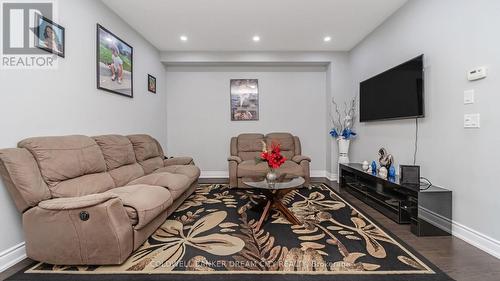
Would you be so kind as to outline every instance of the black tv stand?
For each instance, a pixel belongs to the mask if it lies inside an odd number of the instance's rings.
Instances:
[[[401,184],[398,177],[391,179],[384,179],[378,176],[362,171],[362,164],[352,163],[348,164],[339,164],[340,168],[339,183],[341,192],[346,191],[353,195],[360,200],[374,208],[399,224],[410,224],[412,233],[418,236],[442,236],[451,234],[452,216],[452,191],[436,186],[431,186],[421,191],[419,185],[411,185]]]

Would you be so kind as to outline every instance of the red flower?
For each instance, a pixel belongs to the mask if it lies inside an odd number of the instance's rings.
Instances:
[[[281,153],[280,146],[281,145],[277,144],[278,145],[272,144],[272,149],[269,151],[265,151],[261,153],[261,158],[262,160],[267,162],[269,167],[273,169],[278,169],[286,160],[286,159]]]

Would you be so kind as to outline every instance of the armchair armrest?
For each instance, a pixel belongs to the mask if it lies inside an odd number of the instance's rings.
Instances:
[[[191,165],[194,163],[192,157],[172,157],[170,158],[164,159],[164,166],[179,165]]]
[[[238,163],[239,165],[242,161],[242,159],[240,157],[236,156],[230,156],[229,158],[228,156],[228,161],[234,161]]]
[[[309,162],[312,160],[309,157],[301,155],[295,155],[291,160],[297,163],[299,163],[303,161],[307,161]]]
[[[118,196],[111,193],[101,193],[99,194],[94,194],[83,196],[77,197],[59,198],[43,201],[38,204],[40,208],[48,210],[68,210],[77,209],[94,206],[102,203],[114,198],[117,198]]]

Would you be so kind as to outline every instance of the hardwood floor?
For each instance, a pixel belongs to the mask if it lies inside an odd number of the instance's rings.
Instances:
[[[353,204],[357,208],[373,218],[376,222],[387,229],[429,260],[451,277],[458,281],[500,281],[500,260],[488,254],[453,236],[437,237],[417,237],[410,232],[409,225],[400,225],[394,222],[377,211],[346,192],[341,192],[342,196]],[[336,182],[330,184],[335,190],[339,190]]]
[[[411,233],[408,225],[399,225],[346,192],[340,194],[354,205],[354,206],[373,218],[375,221],[401,239],[457,281],[500,281],[500,260],[476,248],[453,236],[441,237],[417,237]],[[0,274],[1,281],[30,264],[32,260],[26,259]],[[221,183],[220,179],[215,180],[202,179],[200,183]],[[331,185],[335,190],[339,190],[336,182],[331,183],[320,179],[321,182]]]

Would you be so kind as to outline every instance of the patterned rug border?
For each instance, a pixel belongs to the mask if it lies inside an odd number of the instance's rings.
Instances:
[[[448,278],[444,280],[454,280],[410,246],[363,211],[361,211],[338,191],[326,184],[322,183],[316,183],[317,185],[325,187],[353,209],[357,211],[362,217],[377,227],[400,247],[406,253],[425,267],[426,270],[386,271],[343,272],[333,272],[329,271],[325,272],[317,271],[244,271],[182,271],[160,272],[131,272],[115,271],[103,272],[87,271],[83,272],[79,271],[70,272],[66,271],[56,271],[32,270],[43,263],[38,262],[25,268],[14,275],[23,274],[45,276],[85,276],[108,276],[112,275],[131,276],[162,276],[160,275],[175,277],[207,275],[214,276],[232,276],[237,275],[248,276],[252,275],[261,276],[279,276],[283,275],[296,276],[365,276],[379,276],[383,275],[392,276],[431,276]],[[200,184],[200,186],[210,186],[218,183],[212,183],[210,184]],[[431,280],[443,280],[434,278]]]

